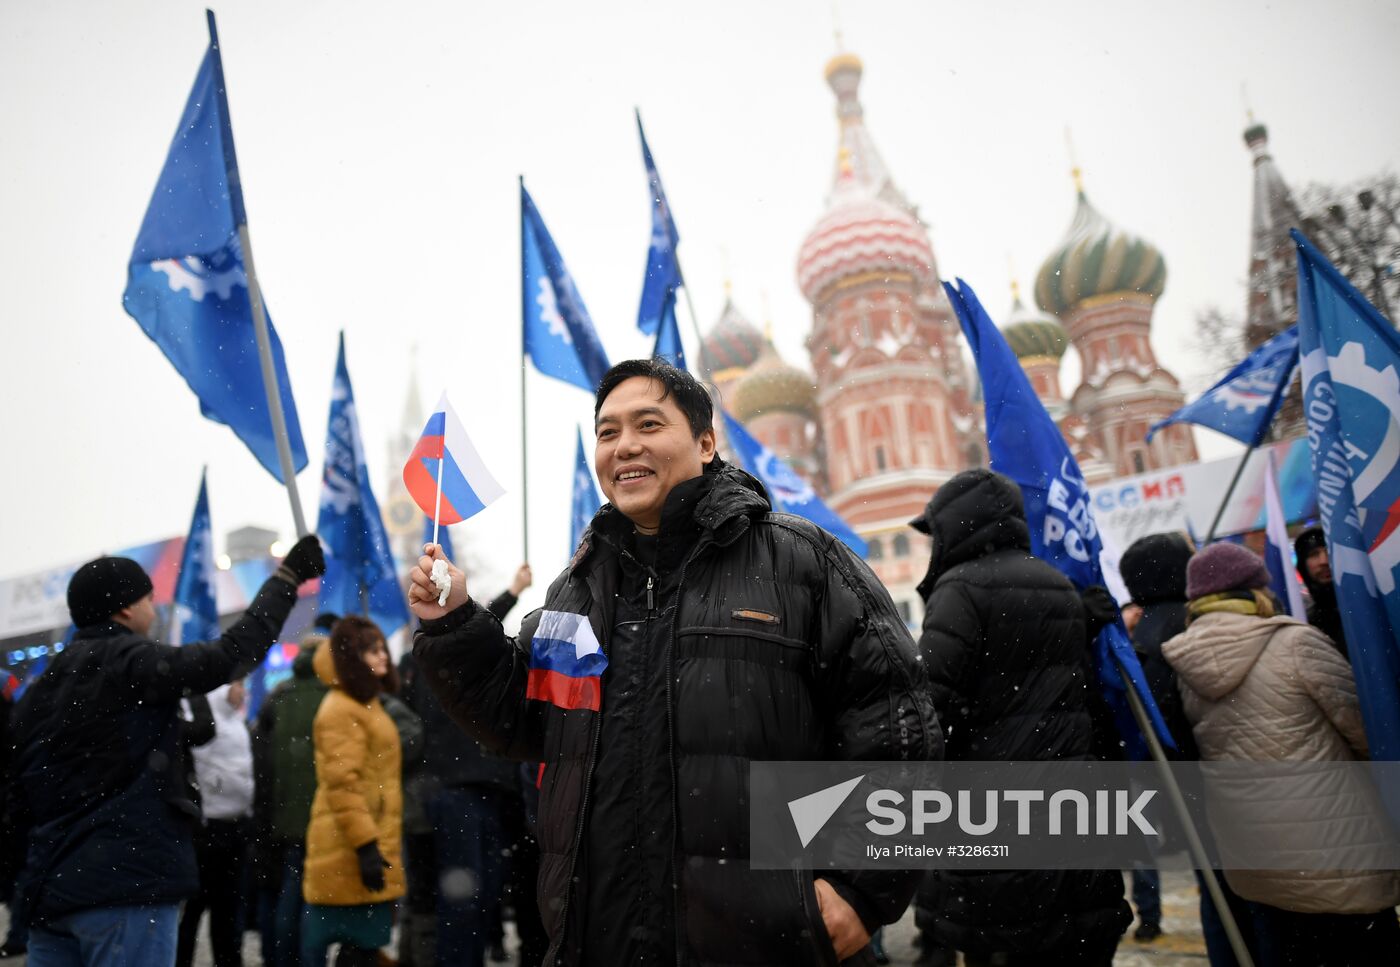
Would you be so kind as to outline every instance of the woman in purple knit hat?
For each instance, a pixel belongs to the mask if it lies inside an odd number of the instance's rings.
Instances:
[[[1369,755],[1351,668],[1323,633],[1284,614],[1268,590],[1269,578],[1263,559],[1241,546],[1224,542],[1211,545],[1192,557],[1187,569],[1187,630],[1163,644],[1162,654],[1177,674],[1185,712],[1203,761],[1237,760],[1318,762],[1364,760]],[[1395,871],[1225,870],[1229,885],[1251,905],[1257,965],[1352,965],[1394,963],[1400,943],[1395,907],[1400,901],[1400,873]],[[1353,807],[1365,793],[1340,780],[1330,795],[1308,797],[1286,796],[1248,802],[1249,816],[1231,816],[1271,830],[1294,851],[1324,850],[1343,839],[1348,843],[1384,841],[1387,835]]]

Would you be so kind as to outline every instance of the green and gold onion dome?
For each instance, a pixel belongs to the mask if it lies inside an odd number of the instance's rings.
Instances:
[[[816,386],[811,376],[802,370],[784,362],[770,341],[766,341],[759,357],[747,374],[734,386],[731,413],[743,423],[756,416],[773,412],[791,412],[813,417],[816,412]]]
[[[1069,345],[1068,335],[1062,323],[1055,317],[1041,310],[1025,306],[1020,297],[1019,288],[1013,284],[1013,306],[1001,330],[1009,345],[1018,359],[1045,358],[1061,359]]]
[[[719,379],[729,374],[736,374],[750,366],[757,360],[763,347],[763,335],[735,307],[727,297],[721,317],[705,338],[701,346],[702,362],[713,378]]]
[[[1163,293],[1166,279],[1166,264],[1160,251],[1149,242],[1112,224],[1095,209],[1081,188],[1078,194],[1078,207],[1072,224],[1065,238],[1043,263],[1038,273],[1035,291],[1036,301],[1043,310],[1062,316],[1084,300],[1116,293],[1132,293],[1155,299]]]

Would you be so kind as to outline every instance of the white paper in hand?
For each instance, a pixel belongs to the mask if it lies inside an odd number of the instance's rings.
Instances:
[[[445,606],[452,584],[447,561],[440,559],[433,562],[430,576],[439,593],[438,603],[440,607]]]

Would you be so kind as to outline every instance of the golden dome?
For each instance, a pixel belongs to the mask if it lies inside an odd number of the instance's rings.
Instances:
[[[784,362],[770,341],[765,344],[759,357],[749,371],[734,387],[731,411],[740,421],[746,422],[756,416],[771,412],[793,412],[812,417],[816,411],[816,385],[809,374]]]

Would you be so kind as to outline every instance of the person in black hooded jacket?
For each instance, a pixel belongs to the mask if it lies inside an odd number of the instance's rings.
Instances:
[[[1111,728],[1096,701],[1089,644],[1110,615],[1099,589],[1082,596],[1059,570],[1033,556],[1020,488],[1008,478],[983,468],[962,472],[943,485],[911,526],[931,536],[930,568],[918,589],[928,602],[920,645],[937,715],[945,730],[949,761],[1088,761],[1095,758],[1096,732]],[[917,899],[917,922],[929,950],[962,950],[972,965],[1002,954],[1008,964],[1110,965],[1121,933],[1132,920],[1119,873],[1105,870],[935,871],[928,873]]]
[[[615,366],[602,380],[595,400],[596,461],[607,504],[597,512],[570,565],[549,587],[544,608],[526,617],[516,640],[507,639],[495,617],[468,596],[463,574],[453,567],[445,607],[429,575],[441,551],[432,545],[411,576],[410,604],[423,622],[413,650],[422,674],[457,724],[494,751],[544,764],[538,816],[540,905],[551,944],[545,963],[553,965],[746,965],[829,964],[858,956],[870,963],[869,933],[903,914],[918,882],[911,871],[751,869],[748,862],[748,765],[755,760],[920,760],[941,757],[942,741],[912,640],[888,594],[866,565],[831,535],[805,520],[772,511],[761,483],[716,456],[711,398],[693,376],[659,361],[633,360]]]
[[[1329,560],[1325,535],[1321,526],[1313,526],[1299,533],[1294,542],[1297,567],[1311,598],[1307,611],[1307,621],[1330,638],[1344,657],[1348,657],[1348,648]]]
[[[295,602],[297,586],[325,572],[319,540],[313,534],[298,541],[237,622],[215,641],[174,647],[148,638],[156,620],[150,578],[135,560],[103,557],[80,567],[68,585],[68,602],[76,635],[25,694],[15,713],[13,770],[21,791],[22,828],[27,834],[27,908],[32,926],[29,951],[32,962],[74,962],[110,965],[173,963],[178,908],[198,885],[192,834],[199,810],[189,799],[179,704],[183,696],[206,693],[233,679],[236,669],[254,666],[269,650]]]

